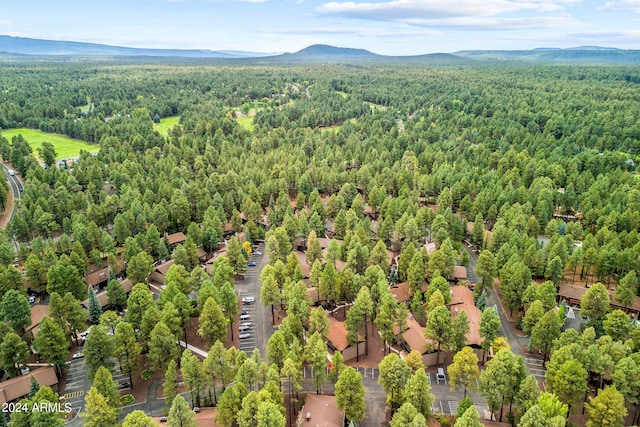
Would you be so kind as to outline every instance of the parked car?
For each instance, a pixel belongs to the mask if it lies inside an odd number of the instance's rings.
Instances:
[[[251,297],[253,296],[249,297],[243,297],[242,299],[242,303],[246,305],[253,304],[255,301],[255,297]]]
[[[241,333],[243,334],[239,334],[239,339],[246,339],[251,337],[252,335],[249,333]]]
[[[84,354],[81,352],[77,352],[72,355],[72,359],[79,359],[84,357]]]
[[[32,295],[30,296],[29,297],[29,303],[31,304],[35,304],[36,300],[36,297]]]
[[[258,265],[256,264],[258,263],[251,261],[247,263],[247,266],[250,267],[255,267]]]
[[[249,320],[251,316],[248,314],[244,314],[240,315],[240,317],[241,322],[243,320]]]
[[[262,254],[262,252],[257,251],[253,253],[256,255],[259,256],[263,255]]]
[[[241,332],[241,333],[250,331],[252,328],[249,326],[239,326],[239,332]]]

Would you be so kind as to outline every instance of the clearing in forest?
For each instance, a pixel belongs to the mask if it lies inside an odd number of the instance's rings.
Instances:
[[[168,136],[169,129],[179,124],[180,116],[171,116],[160,119],[160,123],[154,123],[154,129],[159,133],[164,136]]]
[[[18,128],[16,129],[1,130],[0,135],[10,141],[15,136],[21,134],[31,147],[35,156],[38,157],[38,153],[37,149],[41,147],[41,145],[44,141],[51,143],[54,147],[57,155],[56,160],[78,157],[81,149],[93,153],[98,152],[100,148],[98,144],[91,144],[87,142],[58,134],[49,133],[38,130],[26,128]]]

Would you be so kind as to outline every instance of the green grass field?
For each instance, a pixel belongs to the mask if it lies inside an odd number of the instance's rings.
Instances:
[[[166,137],[168,135],[169,129],[178,124],[179,124],[180,116],[172,116],[170,117],[162,118],[159,124],[154,124],[154,129],[162,135]]]
[[[32,147],[34,155],[38,157],[38,149],[44,141],[49,142],[55,147],[57,155],[56,160],[78,157],[81,149],[93,153],[99,151],[100,147],[96,144],[90,144],[84,141],[71,138],[62,135],[43,132],[39,130],[24,128],[1,130],[0,134],[11,142],[12,137],[21,134],[28,143]]]
[[[239,124],[246,129],[250,131],[253,131],[254,127],[254,123],[253,122],[254,116],[246,116],[248,117],[243,117],[236,119]]]

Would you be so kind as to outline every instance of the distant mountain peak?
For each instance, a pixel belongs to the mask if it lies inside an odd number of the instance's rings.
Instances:
[[[314,56],[337,57],[360,58],[371,58],[380,56],[364,49],[337,47],[324,44],[315,44],[288,55],[293,56]]]

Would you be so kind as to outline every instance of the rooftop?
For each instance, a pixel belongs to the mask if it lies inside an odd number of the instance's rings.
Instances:
[[[344,423],[344,412],[338,409],[335,396],[321,395],[307,393],[305,403],[299,415],[303,421],[299,426],[306,427],[343,427]],[[307,422],[307,416],[309,416],[309,420]]]
[[[473,292],[464,286],[451,286],[451,295],[452,297],[450,306],[452,317],[454,320],[460,311],[464,311],[467,313],[469,326],[469,331],[466,335],[466,345],[479,347],[482,341],[482,337],[480,335],[480,326],[481,312],[479,308],[475,306]]]
[[[169,235],[166,237],[169,245],[174,245],[185,242],[186,241],[186,237],[184,233],[182,232],[178,232]]]
[[[29,393],[31,381],[31,377],[35,377],[40,386],[53,386],[57,384],[58,380],[55,372],[55,368],[50,366],[50,367],[39,368],[32,371],[26,375],[20,376],[1,382],[0,383],[0,405],[21,398]]]

